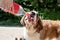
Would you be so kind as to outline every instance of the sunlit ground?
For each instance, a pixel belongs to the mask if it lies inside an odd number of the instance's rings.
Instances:
[[[15,38],[21,39],[19,38],[23,37],[24,33],[23,35],[24,28],[22,27],[0,27],[0,40],[15,40]]]

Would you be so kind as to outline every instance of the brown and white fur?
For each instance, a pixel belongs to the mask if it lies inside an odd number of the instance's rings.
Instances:
[[[34,17],[36,16],[36,22],[35,20],[34,22],[35,18],[34,19],[34,20],[29,21],[27,17],[26,19],[26,15],[24,15],[21,20],[21,24],[23,24],[26,28],[27,32],[26,30],[27,34],[27,39],[25,40],[60,40],[60,39],[58,39],[60,35],[60,21],[48,20],[41,20],[39,16],[33,15],[35,16]],[[36,12],[33,11],[29,13],[31,13],[34,12],[36,15]]]

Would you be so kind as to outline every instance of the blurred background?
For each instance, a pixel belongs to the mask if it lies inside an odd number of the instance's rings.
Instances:
[[[28,12],[29,11],[34,9],[34,10],[38,11],[39,15],[41,18],[41,19],[45,19],[49,20],[47,19],[52,20],[60,20],[60,0],[14,0],[14,2],[15,2],[23,7],[24,11]],[[22,26],[20,22],[21,19],[23,15],[20,16],[16,16],[7,12],[4,12],[4,11],[0,9],[0,26]]]

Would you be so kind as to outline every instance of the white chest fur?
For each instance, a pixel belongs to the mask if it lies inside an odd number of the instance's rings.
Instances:
[[[35,33],[30,35],[29,33],[27,36],[27,40],[40,40],[40,34],[39,33]]]
[[[32,28],[30,30],[26,30],[27,36],[26,34],[27,39],[25,40],[40,40],[40,33],[36,32],[36,30]]]
[[[36,32],[37,29],[34,29],[32,25],[29,29],[26,28],[25,32],[25,36],[26,40],[40,40],[40,33]]]

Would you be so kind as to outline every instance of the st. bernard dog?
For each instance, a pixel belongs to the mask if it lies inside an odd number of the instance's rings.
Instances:
[[[31,12],[26,12],[26,13],[22,18],[20,22],[21,22],[21,24],[25,26],[26,30],[26,35],[27,33],[26,38],[27,36],[26,40],[60,40],[59,38],[60,34],[60,21],[56,20],[58,21],[50,20],[41,20],[39,16],[38,17],[38,12],[34,11],[29,11]]]

